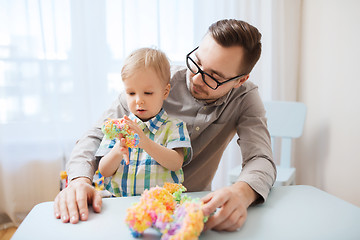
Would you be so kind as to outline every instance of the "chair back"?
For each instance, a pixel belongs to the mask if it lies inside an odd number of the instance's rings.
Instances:
[[[274,152],[274,145],[275,139],[279,139],[281,141],[280,162],[280,166],[286,168],[291,168],[291,157],[292,139],[300,137],[302,134],[304,126],[306,113],[306,107],[304,103],[298,102],[276,101],[268,101],[263,103],[266,109],[266,113],[268,128],[269,132],[272,139],[272,146]]]

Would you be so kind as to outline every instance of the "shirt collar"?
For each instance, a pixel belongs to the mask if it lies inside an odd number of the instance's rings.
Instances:
[[[142,130],[146,129],[147,128],[151,133],[156,134],[156,133],[164,122],[168,119],[168,116],[164,109],[162,108],[158,114],[149,120],[145,122],[144,122],[133,114],[134,113],[130,113],[129,118],[134,121],[136,118],[137,122],[137,123]]]

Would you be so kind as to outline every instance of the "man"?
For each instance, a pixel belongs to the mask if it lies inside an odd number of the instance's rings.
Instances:
[[[269,134],[266,125],[265,110],[255,85],[247,80],[252,69],[260,57],[261,51],[261,35],[256,28],[245,22],[231,19],[218,21],[210,26],[200,45],[188,54],[186,60],[187,68],[181,68],[173,69],[172,74],[170,95],[164,104],[164,108],[170,115],[181,119],[187,123],[193,149],[193,160],[183,167],[185,180],[183,184],[190,191],[209,190],[213,178],[224,150],[235,134],[239,137],[237,141],[241,149],[243,161],[243,168],[236,183],[218,190],[209,194],[202,199],[204,203],[203,211],[206,216],[216,211],[206,224],[205,229],[234,231],[242,226],[246,219],[248,207],[253,203],[265,201],[273,183],[276,177],[276,169],[272,159],[272,154]],[[68,187],[57,195],[55,200],[54,211],[56,218],[61,218],[63,222],[76,223],[80,220],[87,220],[88,214],[87,204],[91,203],[95,212],[101,211],[101,198],[91,185],[92,176],[97,168],[98,160],[94,156],[103,135],[100,128],[105,118],[119,118],[128,113],[124,95],[120,94],[118,98],[94,129],[89,130],[85,137],[80,140],[73,150],[67,169],[71,181]]]

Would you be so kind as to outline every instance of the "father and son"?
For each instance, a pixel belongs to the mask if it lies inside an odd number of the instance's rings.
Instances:
[[[273,161],[270,138],[266,122],[264,105],[259,95],[257,86],[248,80],[250,73],[261,55],[261,35],[257,28],[243,21],[232,19],[223,19],[212,24],[203,38],[199,46],[186,55],[186,67],[171,67],[165,54],[159,50],[148,48],[137,49],[124,62],[121,74],[125,89],[117,98],[95,126],[87,131],[74,147],[67,166],[69,185],[56,196],[54,204],[54,214],[64,222],[76,223],[80,220],[86,221],[88,217],[88,204],[92,206],[95,212],[101,212],[102,198],[92,185],[92,179],[97,168],[106,177],[112,177],[106,187],[116,196],[140,195],[143,190],[157,185],[162,186],[164,181],[181,183],[190,191],[200,191],[209,190],[223,152],[235,134],[239,135],[237,141],[242,153],[242,170],[235,183],[212,192],[202,198],[204,215],[208,216],[217,210],[207,221],[205,228],[221,231],[235,231],[243,225],[246,219],[248,207],[252,204],[265,202],[276,177],[276,168]],[[101,128],[106,119],[118,119],[123,117],[133,132],[139,133],[140,139],[138,147],[133,150],[126,147],[123,138],[115,144],[104,138]]]

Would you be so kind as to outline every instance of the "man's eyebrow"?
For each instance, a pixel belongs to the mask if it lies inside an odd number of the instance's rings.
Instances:
[[[210,68],[211,73],[213,73],[219,76],[220,76],[220,77],[225,79],[225,76],[221,73],[215,70],[211,69]],[[195,55],[200,65],[201,65],[201,59],[199,58],[197,53],[195,53]]]

